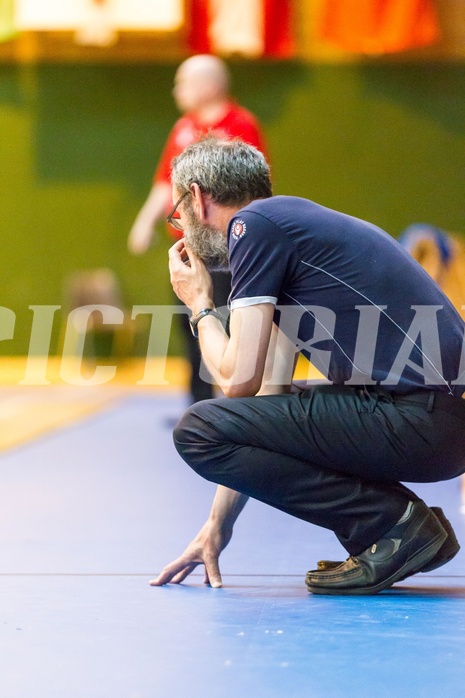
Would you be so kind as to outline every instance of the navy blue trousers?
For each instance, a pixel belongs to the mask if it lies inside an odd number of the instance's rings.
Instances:
[[[299,394],[209,400],[195,404],[186,411],[174,431],[174,443],[181,457],[202,477],[250,496],[301,519],[334,531],[341,543],[351,555],[357,555],[389,531],[405,511],[408,501],[418,497],[402,482],[432,482],[453,478],[465,472],[465,401],[442,393],[421,391],[404,396],[345,386],[317,385]]]

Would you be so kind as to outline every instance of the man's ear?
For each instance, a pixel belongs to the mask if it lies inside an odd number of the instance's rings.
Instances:
[[[203,223],[206,222],[206,203],[204,195],[201,191],[199,186],[197,183],[193,183],[190,185],[190,189],[192,196],[192,201],[193,209],[199,221]]]

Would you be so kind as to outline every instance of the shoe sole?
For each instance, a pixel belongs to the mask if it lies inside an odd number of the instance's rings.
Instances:
[[[314,594],[321,595],[355,595],[359,596],[366,595],[373,595],[390,587],[395,583],[404,579],[408,576],[412,575],[419,571],[432,560],[447,538],[447,533],[440,524],[440,531],[411,558],[405,564],[389,577],[381,582],[371,586],[347,588],[341,587],[325,587],[306,583],[308,591]],[[421,524],[417,530],[421,531]],[[422,523],[427,521],[426,517]]]

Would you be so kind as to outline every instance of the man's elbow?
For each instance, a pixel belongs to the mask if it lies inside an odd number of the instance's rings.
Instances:
[[[261,381],[254,378],[251,380],[246,382],[240,383],[231,382],[221,387],[226,397],[230,398],[251,397],[256,395],[260,389],[261,385]]]

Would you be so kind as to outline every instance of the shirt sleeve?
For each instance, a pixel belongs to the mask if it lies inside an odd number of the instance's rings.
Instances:
[[[173,158],[179,155],[185,148],[198,140],[202,134],[202,130],[196,123],[192,116],[186,115],[177,120],[169,134],[154,176],[154,183],[161,182],[171,183],[171,167]]]
[[[231,221],[229,229],[229,240],[230,268],[232,276],[232,290],[230,298],[230,309],[265,303],[277,304],[281,292],[284,286],[293,253],[292,246],[284,232],[270,220],[259,214],[244,210]]]
[[[164,183],[171,184],[171,163],[174,157],[178,154],[177,149],[175,144],[176,140],[176,127],[174,127],[170,133],[164,147],[154,175],[153,182],[154,184],[159,183]]]

